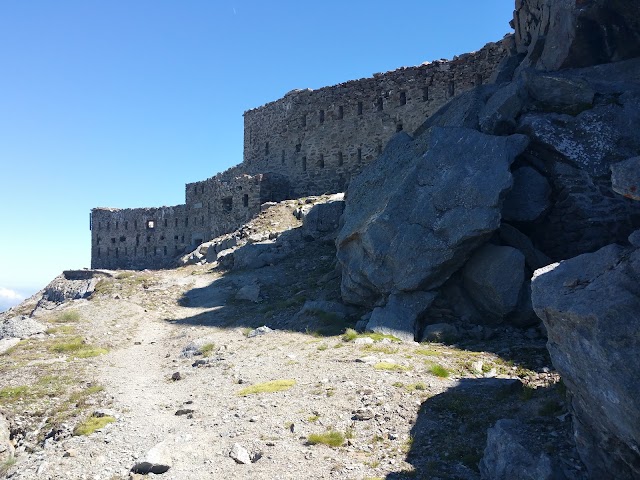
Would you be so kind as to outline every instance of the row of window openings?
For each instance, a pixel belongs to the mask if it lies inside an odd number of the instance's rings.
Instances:
[[[447,95],[451,97],[455,96],[455,81],[449,81],[447,88]],[[384,101],[383,97],[378,97],[375,104],[377,111],[384,111]],[[430,100],[429,87],[422,87],[422,100],[426,102]],[[399,105],[403,106],[407,104],[407,97],[406,92],[400,92],[399,97]],[[344,107],[339,105],[336,117],[339,121],[344,118]],[[357,105],[357,115],[363,115],[364,107],[364,103],[360,100]],[[319,123],[322,124],[325,120],[325,110],[319,110]],[[475,80],[475,85],[481,85],[483,81],[482,75],[477,73]],[[307,127],[307,115],[302,115],[302,126]],[[250,129],[250,143],[253,144],[253,140]],[[267,142],[265,154],[269,154]]]
[[[228,197],[221,200],[224,211],[231,211],[233,206],[232,197]],[[157,225],[155,220],[146,220],[146,228],[150,230],[155,229]],[[243,194],[243,207],[249,207],[249,198],[248,194]],[[188,228],[189,222],[188,217],[184,219],[184,226]],[[179,221],[176,217],[175,222],[173,226],[178,227]],[[164,218],[164,227],[168,227],[168,220]],[[106,222],[106,230],[110,230],[110,222]],[[124,222],[124,229],[128,231],[128,222]],[[200,222],[201,225],[204,225],[204,217],[201,217]],[[102,224],[100,221],[98,224],[98,230],[102,229]],[[119,227],[119,222],[115,222],[115,229],[117,230]],[[134,229],[137,229],[137,221],[134,221]]]
[[[341,151],[336,153],[337,161],[337,166],[344,166],[344,155]],[[320,158],[317,163],[319,168],[325,168],[325,156],[322,154],[320,154]],[[358,147],[357,152],[357,159],[358,163],[362,163],[362,149]],[[302,157],[302,166],[304,172],[307,168],[307,157]],[[281,163],[284,165],[286,161],[285,155],[285,151],[283,149],[281,157]],[[382,145],[379,144],[377,147],[377,153],[380,154],[382,153]],[[396,132],[399,132],[403,130],[402,124],[398,124]],[[299,143],[296,147],[296,153],[299,153],[301,150],[301,146]]]
[[[384,111],[384,97],[378,97],[375,103],[376,109],[378,111]],[[455,94],[455,84],[453,80],[448,83],[447,93],[449,97],[453,97]],[[407,104],[407,97],[406,92],[399,92],[399,106],[403,106]],[[429,94],[429,87],[424,87],[422,90],[422,100],[427,101],[430,99]],[[339,105],[336,117],[339,121],[344,118],[344,107]],[[363,115],[364,107],[364,103],[360,100],[357,105],[357,115]],[[324,123],[325,119],[325,110],[319,110],[319,123]],[[482,84],[482,77],[479,73],[476,78],[476,85]],[[302,126],[307,127],[307,115],[303,115],[302,120]]]
[[[142,247],[142,251],[143,257],[147,255],[149,251],[146,246]],[[116,247],[114,250],[115,257],[118,258],[120,254],[120,249]],[[158,247],[154,246],[152,251],[154,256],[158,255]],[[102,251],[99,246],[97,249],[97,257],[102,257]],[[163,254],[168,256],[168,247],[164,245],[163,250]],[[137,247],[134,247],[133,255],[136,256],[138,255],[138,251]],[[128,251],[127,247],[124,247],[124,256],[128,255]],[[179,248],[176,244],[173,251],[177,253],[179,250]],[[109,248],[106,249],[106,255],[109,256],[111,252]]]

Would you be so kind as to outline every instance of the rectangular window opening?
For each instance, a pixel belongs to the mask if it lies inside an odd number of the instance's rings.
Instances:
[[[268,156],[269,154],[269,142],[266,142],[265,147],[265,156]]]
[[[302,116],[302,127],[307,127],[307,118],[306,114]]]
[[[448,83],[448,93],[449,97],[453,97],[455,94],[455,84],[453,80]]]
[[[303,157],[302,162],[302,168],[305,173],[307,169],[307,157]]]
[[[318,162],[318,167],[322,169],[326,168],[325,167],[324,156],[322,153]]]
[[[362,150],[363,149],[359,148],[357,150],[357,159],[358,163],[361,163],[362,159]]]
[[[338,109],[338,113],[337,118],[341,120],[342,119],[344,118],[344,108],[343,106],[339,106]]]
[[[153,220],[148,220],[146,223],[146,228],[149,229],[154,229],[155,227],[155,221]]]
[[[339,151],[341,152],[338,152],[338,164],[339,166],[343,166],[344,162],[343,152]]]
[[[249,196],[248,194],[244,194],[243,197],[243,205],[245,208],[249,206]]]
[[[357,115],[362,115],[363,113],[363,102],[361,101],[359,101],[357,107]]]
[[[377,111],[383,111],[384,107],[384,102],[382,97],[379,97],[376,103]]]
[[[423,101],[428,101],[429,99],[429,87],[423,87],[422,90],[422,97]]]
[[[403,125],[404,124],[401,123],[397,124],[396,128],[396,132],[399,132],[403,130]]]
[[[400,92],[400,105],[406,105],[407,101],[406,94],[406,92]]]
[[[221,200],[222,204],[222,207],[223,211],[227,212],[231,212],[233,208],[233,198],[231,197],[226,197]]]
[[[325,114],[324,110],[320,110],[319,115],[319,121],[321,124],[324,123],[325,119]]]

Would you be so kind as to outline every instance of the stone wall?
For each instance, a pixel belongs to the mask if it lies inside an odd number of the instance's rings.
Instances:
[[[259,213],[261,204],[278,196],[281,180],[278,176],[258,175],[252,176],[246,175],[230,176],[221,181],[215,177],[199,182],[187,184],[185,188],[186,204],[168,207],[123,209],[95,208],[91,213],[92,247],[91,268],[126,268],[131,269],[154,268],[166,268],[174,265],[176,256],[190,250],[205,241],[237,228]]]
[[[316,90],[294,90],[278,100],[244,113],[244,166],[246,172],[277,172],[289,177],[293,189],[292,194],[298,196],[343,191],[350,179],[375,158],[393,135],[402,130],[412,133],[431,115],[456,95],[488,81],[497,65],[508,52],[502,43],[489,43],[477,52],[466,54],[449,61],[438,61],[401,69]]]
[[[489,80],[496,66],[508,53],[504,42],[488,44],[477,52],[459,56],[450,61],[436,61],[316,90],[296,90],[267,105],[245,112],[244,162],[205,180],[187,184],[185,188],[185,204],[171,207],[123,209],[95,208],[91,213],[92,247],[91,268],[118,269],[166,268],[174,265],[176,257],[195,248],[198,244],[234,230],[258,214],[262,203],[303,196],[344,191],[351,178],[381,153],[384,146],[395,133],[402,130],[412,132],[453,97]]]

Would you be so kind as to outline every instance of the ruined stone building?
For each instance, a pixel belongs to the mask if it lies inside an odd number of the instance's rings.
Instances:
[[[201,243],[234,230],[259,213],[261,203],[316,194],[342,192],[352,177],[375,158],[394,134],[402,129],[412,133],[431,115],[456,95],[488,81],[496,66],[508,52],[502,43],[490,43],[477,52],[459,56],[450,61],[438,61],[392,71],[315,90],[293,90],[280,99],[244,113],[244,158],[241,164],[203,181],[187,184],[185,188],[185,204],[170,207],[125,209],[95,208],[91,210],[91,268],[125,269],[162,268],[174,265],[176,256],[193,249]]]

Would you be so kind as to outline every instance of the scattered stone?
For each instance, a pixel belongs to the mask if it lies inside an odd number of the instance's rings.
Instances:
[[[178,381],[182,379],[182,377],[179,371],[172,373],[171,379],[174,381]]]
[[[151,473],[156,474],[162,474],[168,471],[172,467],[173,463],[171,452],[171,447],[165,442],[161,442],[148,451],[146,455],[135,463],[131,470],[133,473],[142,474],[147,474]]]
[[[191,358],[195,356],[199,356],[203,355],[203,347],[214,344],[214,341],[213,337],[205,337],[194,340],[190,342],[182,349],[181,353],[181,357],[187,358]]]
[[[69,449],[65,451],[63,455],[64,458],[72,458],[77,457],[77,451],[74,449]]]
[[[251,331],[247,334],[247,338],[252,338],[258,336],[266,335],[274,332],[275,330],[272,329],[266,326],[261,326]]]
[[[352,342],[357,345],[373,344],[374,342],[374,340],[372,338],[368,337],[358,337]]]
[[[196,411],[192,409],[180,409],[175,412],[175,416],[180,416],[193,414]]]
[[[248,451],[238,443],[235,443],[228,455],[233,459],[239,464],[248,464],[252,463],[250,455]]]

